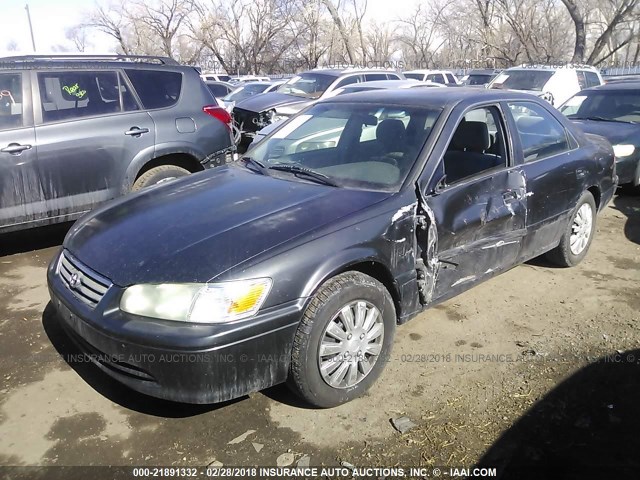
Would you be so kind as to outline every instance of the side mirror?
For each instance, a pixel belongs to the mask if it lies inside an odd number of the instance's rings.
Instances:
[[[446,178],[446,174],[444,174],[438,181],[435,186],[434,189],[434,194],[439,194],[447,187]]]

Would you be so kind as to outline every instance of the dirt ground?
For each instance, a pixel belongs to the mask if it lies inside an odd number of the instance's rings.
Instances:
[[[617,196],[599,217],[596,237],[586,260],[574,269],[557,269],[539,259],[516,268],[426,312],[397,330],[393,354],[380,380],[365,397],[331,410],[315,410],[302,405],[282,385],[221,405],[193,406],[165,402],[139,395],[114,382],[90,364],[65,362],[74,351],[49,306],[44,270],[61,243],[68,225],[4,236],[0,246],[0,465],[293,465],[414,466],[467,467],[479,464],[497,468],[498,478],[624,478],[640,478],[640,288],[640,196]],[[416,426],[404,435],[396,431],[389,420],[406,415]]]

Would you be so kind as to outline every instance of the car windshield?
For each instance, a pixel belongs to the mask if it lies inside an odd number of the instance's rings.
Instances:
[[[323,177],[339,187],[383,191],[397,191],[413,166],[442,109],[354,103],[322,103],[312,107],[304,113],[293,118],[246,153],[265,168],[270,175],[284,175],[300,181],[309,181],[308,175],[299,175],[301,168]]]
[[[286,94],[311,98],[319,98],[336,79],[336,77],[330,75],[314,73],[303,73],[292,78],[278,88],[277,92]]]
[[[405,73],[405,78],[409,79],[413,79],[422,81],[424,77],[424,74],[416,73]]]
[[[269,84],[246,84],[237,88],[222,99],[225,101],[234,101],[236,102],[257,94],[262,93],[268,88]]]
[[[549,70],[532,70],[525,69],[521,70],[509,70],[502,73],[494,79],[489,88],[496,89],[530,90],[535,91],[541,91],[546,83],[553,75],[555,71]]]
[[[483,85],[487,83],[491,80],[492,76],[493,75],[487,74],[472,74],[468,76],[468,78],[464,81],[465,85]]]
[[[570,119],[590,119],[606,121],[631,122],[640,122],[640,89],[636,90],[598,91],[583,91],[571,98],[560,107],[560,111]]]

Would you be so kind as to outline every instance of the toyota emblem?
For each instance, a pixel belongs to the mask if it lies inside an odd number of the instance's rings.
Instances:
[[[71,276],[69,283],[70,287],[72,288],[76,288],[81,282],[81,278],[79,274],[77,273],[73,273]]]

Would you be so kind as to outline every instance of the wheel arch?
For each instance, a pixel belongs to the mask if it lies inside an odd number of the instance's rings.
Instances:
[[[586,189],[593,195],[596,206],[596,210],[600,211],[601,199],[601,192],[599,187],[595,185],[590,186]]]
[[[122,193],[125,194],[131,191],[132,186],[139,177],[151,169],[163,165],[174,165],[185,169],[192,173],[204,170],[203,166],[199,161],[197,157],[189,153],[181,152],[172,152],[151,157],[147,156],[138,158],[131,163],[126,173],[125,179],[122,183]]]
[[[371,251],[363,251],[358,250],[345,252],[341,255],[325,262],[318,270],[305,286],[303,295],[307,297],[305,309],[313,296],[326,281],[335,276],[350,271],[356,271],[370,276],[383,284],[391,296],[393,300],[396,312],[396,320],[400,318],[402,310],[402,306],[401,297],[398,286],[390,270],[384,261],[379,258]]]

